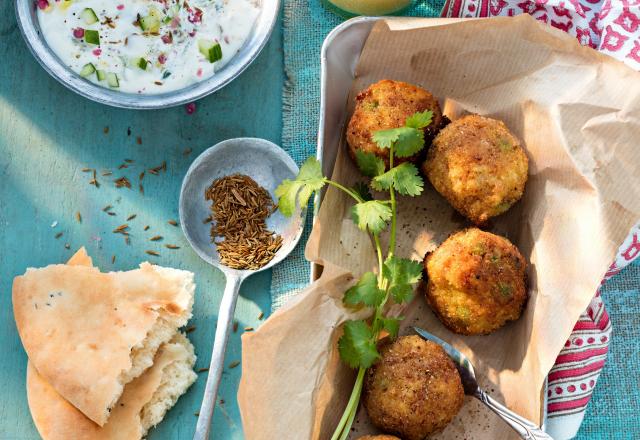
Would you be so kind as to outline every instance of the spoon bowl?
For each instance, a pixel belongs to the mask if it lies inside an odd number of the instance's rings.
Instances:
[[[285,217],[277,210],[267,220],[267,228],[283,238],[282,246],[270,262],[257,270],[239,270],[230,268],[222,264],[217,250],[210,237],[210,227],[208,222],[202,222],[211,215],[210,202],[204,199],[205,192],[214,180],[228,175],[239,174],[247,175],[268,191],[275,202],[275,189],[285,179],[294,179],[298,173],[298,168],[294,161],[278,146],[266,140],[254,138],[236,138],[221,142],[203,152],[192,164],[186,174],[181,189],[179,206],[181,226],[188,241],[197,254],[204,260],[222,271],[226,278],[226,285],[220,305],[209,372],[195,434],[193,440],[205,440],[209,438],[210,427],[223,367],[226,348],[240,287],[244,279],[253,274],[268,269],[282,260],[293,250],[301,237],[304,224],[304,210],[299,209],[292,217]]]

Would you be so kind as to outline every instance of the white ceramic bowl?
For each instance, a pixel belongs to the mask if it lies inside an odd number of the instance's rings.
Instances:
[[[181,89],[161,94],[145,95],[126,93],[105,88],[86,80],[66,66],[48,46],[41,32],[37,16],[37,8],[35,0],[14,0],[15,4],[18,24],[29,49],[44,69],[65,86],[82,96],[101,103],[116,107],[136,109],[153,109],[170,107],[194,101],[210,94],[223,87],[242,73],[255,59],[266,44],[276,22],[281,0],[259,0],[260,12],[249,37],[238,53],[219,71],[209,78]]]

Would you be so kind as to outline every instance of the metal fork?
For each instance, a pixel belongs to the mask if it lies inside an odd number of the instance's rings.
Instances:
[[[479,387],[475,375],[473,366],[466,356],[449,344],[439,338],[420,328],[413,327],[417,334],[426,339],[441,345],[445,351],[452,359],[456,365],[460,375],[465,394],[475,397],[487,406],[520,435],[521,438],[531,440],[554,440],[551,436],[546,433],[538,426],[532,422],[520,416],[495,400]]]

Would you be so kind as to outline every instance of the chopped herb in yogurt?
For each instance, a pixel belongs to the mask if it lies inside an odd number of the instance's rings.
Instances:
[[[233,57],[247,40],[259,12],[253,0],[37,0],[38,18],[42,32],[49,46],[66,65],[88,80],[106,87],[130,93],[149,94],[164,93],[182,88],[210,77]]]

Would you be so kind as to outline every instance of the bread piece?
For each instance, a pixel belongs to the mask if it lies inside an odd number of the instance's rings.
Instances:
[[[102,273],[96,268],[79,265],[54,265],[39,269],[28,269],[26,275],[15,278],[13,289],[14,316],[22,342],[34,368],[56,391],[97,424],[104,426],[125,385],[151,366],[158,347],[169,340],[190,318],[194,292],[193,273],[185,271],[158,267],[144,262],[139,269],[126,272]]]
[[[139,377],[127,384],[121,398],[114,407],[107,423],[102,428],[94,423],[68,402],[44,379],[29,362],[27,373],[27,389],[28,401],[34,422],[43,440],[134,440],[143,438],[150,428],[160,422],[166,413],[195,380],[197,376],[193,369],[196,359],[192,345],[182,333],[176,333],[170,342],[162,345],[155,357],[154,364]]]

